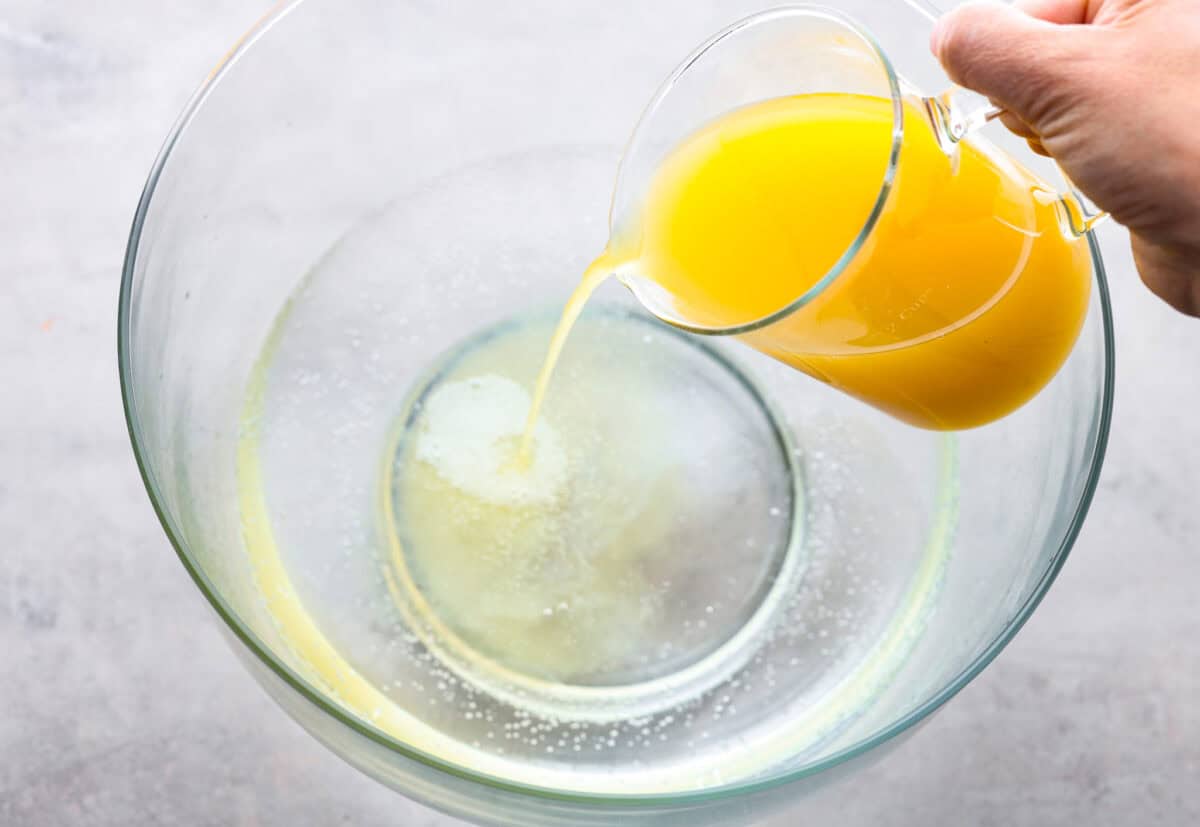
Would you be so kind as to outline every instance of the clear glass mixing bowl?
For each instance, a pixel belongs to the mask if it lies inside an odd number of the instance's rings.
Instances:
[[[1082,337],[1062,372],[1033,402],[994,425],[952,436],[910,429],[732,341],[689,337],[650,320],[618,285],[604,287],[570,343],[548,408],[605,399],[628,419],[596,420],[598,428],[628,428],[592,456],[626,471],[641,451],[676,450],[669,467],[689,485],[645,488],[635,473],[618,504],[633,512],[654,501],[615,548],[672,535],[674,541],[607,579],[566,568],[563,581],[594,602],[591,615],[564,600],[545,607],[547,627],[495,601],[498,577],[406,548],[393,473],[430,389],[502,352],[531,380],[555,313],[607,236],[606,209],[622,147],[645,102],[683,54],[757,5],[745,2],[449,4],[309,0],[279,5],[216,66],[173,130],[151,173],[133,225],[120,297],[119,346],[124,402],[135,454],[165,531],[253,674],[291,715],[344,759],[409,796],[478,823],[515,825],[637,823],[746,824],[793,803],[803,791],[856,771],[955,694],[1010,640],[1048,588],[1080,528],[1099,473],[1111,414],[1113,357],[1107,287],[1094,238],[1095,289]],[[845,0],[835,6],[868,26],[903,76],[926,90],[948,85],[927,50],[928,18],[903,1]],[[567,632],[536,647],[503,652],[497,623]],[[1057,172],[996,125],[989,136],[1049,179]],[[451,585],[459,616],[441,615],[425,598]],[[678,433],[648,437],[638,425],[666,412]]]

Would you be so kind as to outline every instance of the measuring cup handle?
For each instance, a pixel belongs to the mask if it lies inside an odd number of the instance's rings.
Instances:
[[[1064,173],[1067,186],[1067,193],[1060,195],[1057,201],[1060,213],[1060,218],[1072,235],[1081,236],[1087,233],[1099,223],[1109,217],[1108,213],[1098,208],[1093,201],[1080,190]]]
[[[1003,109],[995,105],[985,96],[962,87],[952,86],[940,95],[923,100],[940,142],[949,150],[957,143],[1003,113]]]
[[[1004,110],[985,96],[963,87],[953,86],[936,97],[925,98],[923,102],[940,144],[948,152],[953,150],[954,145],[1002,114]],[[1055,194],[1065,232],[1081,237],[1109,215],[1097,207],[1065,174],[1067,192]]]

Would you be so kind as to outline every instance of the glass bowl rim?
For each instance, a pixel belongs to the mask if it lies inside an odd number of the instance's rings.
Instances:
[[[897,720],[869,736],[829,756],[777,775],[697,790],[655,794],[607,794],[579,792],[521,784],[456,765],[401,742],[342,709],[276,657],[227,604],[190,556],[180,535],[166,514],[145,450],[134,408],[130,343],[132,288],[141,235],[161,176],[175,148],[215,87],[256,41],[307,0],[279,0],[227,52],[195,92],[172,127],[149,172],[135,212],[123,262],[117,321],[118,366],[124,417],[138,470],[160,525],[191,579],[231,633],[269,670],[289,688],[339,724],[395,754],[444,774],[503,792],[583,806],[636,808],[697,806],[774,789],[820,774],[862,755],[914,727],[946,703],[989,665],[1024,625],[1058,575],[1078,535],[1095,494],[1107,446],[1113,407],[1115,361],[1112,312],[1106,275],[1097,238],[1089,231],[1087,237],[1095,274],[1104,338],[1104,382],[1092,460],[1070,523],[1057,550],[1025,602],[994,639],[945,686]],[[911,0],[896,0],[911,5]]]

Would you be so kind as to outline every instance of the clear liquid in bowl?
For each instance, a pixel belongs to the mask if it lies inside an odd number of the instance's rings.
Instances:
[[[514,440],[554,327],[555,309],[524,311],[530,297],[508,292],[489,295],[459,324],[410,331],[425,301],[444,303],[481,267],[471,251],[443,250],[436,259],[443,272],[404,273],[404,252],[421,243],[427,223],[454,220],[453,205],[479,203],[473,238],[486,246],[489,209],[511,209],[484,196],[521,179],[532,220],[552,227],[559,182],[582,163],[574,156],[556,164],[508,159],[443,180],[417,203],[406,201],[348,234],[305,279],[276,319],[249,384],[238,452],[238,478],[246,544],[263,601],[305,675],[360,719],[414,748],[504,779],[576,791],[666,793],[750,777],[814,755],[878,697],[919,639],[938,593],[954,522],[956,463],[953,438],[905,428],[882,416],[832,413],[839,396],[753,351],[680,334],[639,313],[620,290],[599,293],[567,341],[543,413],[542,444],[554,457],[516,488],[502,480],[504,459],[448,439],[437,418],[474,393],[490,400],[455,428]],[[552,265],[530,258],[488,261],[496,284],[515,284],[527,269]]]

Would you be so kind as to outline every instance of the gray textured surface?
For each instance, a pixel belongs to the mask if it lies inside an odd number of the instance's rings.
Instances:
[[[229,654],[208,611],[158,529],[136,473],[121,418],[115,361],[116,296],[124,239],[145,173],[161,139],[196,82],[265,2],[160,3],[6,0],[0,2],[0,701],[0,825],[133,825],[452,824],[361,777],[312,741],[271,704]],[[1117,306],[1119,377],[1114,434],[1101,489],[1072,561],[1032,622],[996,663],[891,759],[848,788],[823,793],[800,810],[812,823],[1038,825],[1195,824],[1200,816],[1200,607],[1195,599],[1200,541],[1200,323],[1174,316],[1139,286],[1119,229],[1103,231]]]

